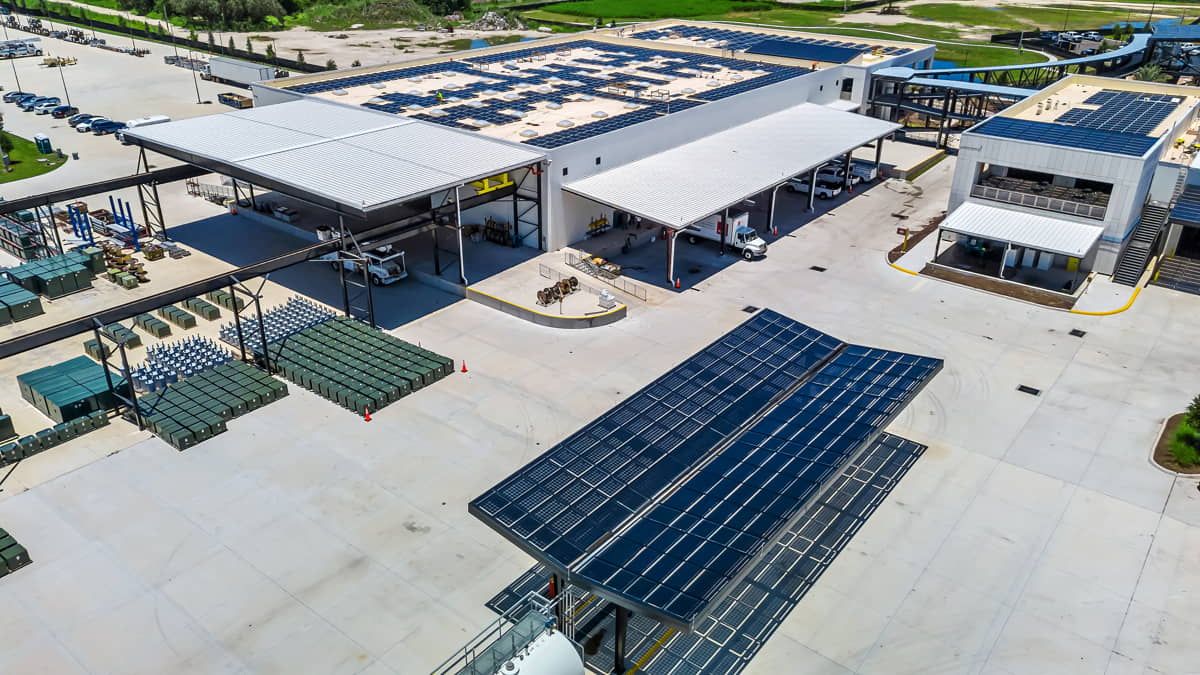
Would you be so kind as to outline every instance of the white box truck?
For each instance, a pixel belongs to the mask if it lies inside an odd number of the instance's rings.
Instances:
[[[749,225],[749,214],[744,211],[729,210],[728,233],[724,224],[724,214],[716,214],[698,222],[684,230],[688,236],[689,242],[695,244],[700,238],[720,242],[723,237],[726,244],[741,252],[742,256],[748,260],[765,255],[768,245]]]
[[[229,58],[214,56],[209,61],[207,68],[203,74],[205,79],[226,83],[244,86],[257,82],[274,79],[275,71],[274,67]]]

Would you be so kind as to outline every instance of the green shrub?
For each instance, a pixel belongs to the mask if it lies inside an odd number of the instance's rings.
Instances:
[[[1185,416],[1185,420],[1193,429],[1200,429],[1200,395],[1197,395],[1190,403],[1186,410]]]
[[[1168,449],[1177,462],[1184,467],[1194,466],[1200,464],[1200,430],[1193,426],[1185,419],[1176,428],[1168,444]]]

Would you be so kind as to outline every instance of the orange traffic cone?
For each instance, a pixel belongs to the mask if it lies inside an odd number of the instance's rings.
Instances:
[[[369,407],[364,407],[364,414],[363,418],[365,422],[369,422],[372,420],[371,415],[369,409]]]
[[[777,237],[779,234],[778,226],[773,225],[772,228],[772,234]]]
[[[676,278],[674,281],[674,288],[676,289],[680,289],[681,287],[681,282],[680,278]]]
[[[461,370],[462,373],[467,373],[468,371],[467,365],[465,361],[465,359],[462,363]]]

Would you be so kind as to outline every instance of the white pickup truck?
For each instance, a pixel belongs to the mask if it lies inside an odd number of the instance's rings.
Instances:
[[[376,251],[370,251],[363,254],[367,264],[367,271],[371,283],[376,286],[390,285],[407,277],[405,255],[403,251],[392,253],[383,253]],[[342,260],[341,263],[347,272],[361,274],[360,262],[352,260]],[[330,262],[335,271],[338,267],[338,253],[330,253],[319,259]]]
[[[840,185],[835,185],[818,180],[816,183],[816,197],[820,199],[831,199],[837,196],[841,193],[842,189]],[[809,194],[808,177],[793,177],[787,184],[786,188],[789,192],[803,194]]]
[[[703,239],[720,242],[723,235],[725,243],[738,250],[747,261],[765,255],[767,248],[766,243],[749,224],[749,216],[747,212],[730,210],[728,235],[722,222],[725,217],[721,214],[713,215],[686,228],[689,242],[694,244]]]

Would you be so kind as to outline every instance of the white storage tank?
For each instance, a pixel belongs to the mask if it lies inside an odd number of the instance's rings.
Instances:
[[[584,665],[574,646],[562,633],[556,630],[549,630],[544,632],[519,651],[513,658],[503,664],[496,675],[585,675]]]

